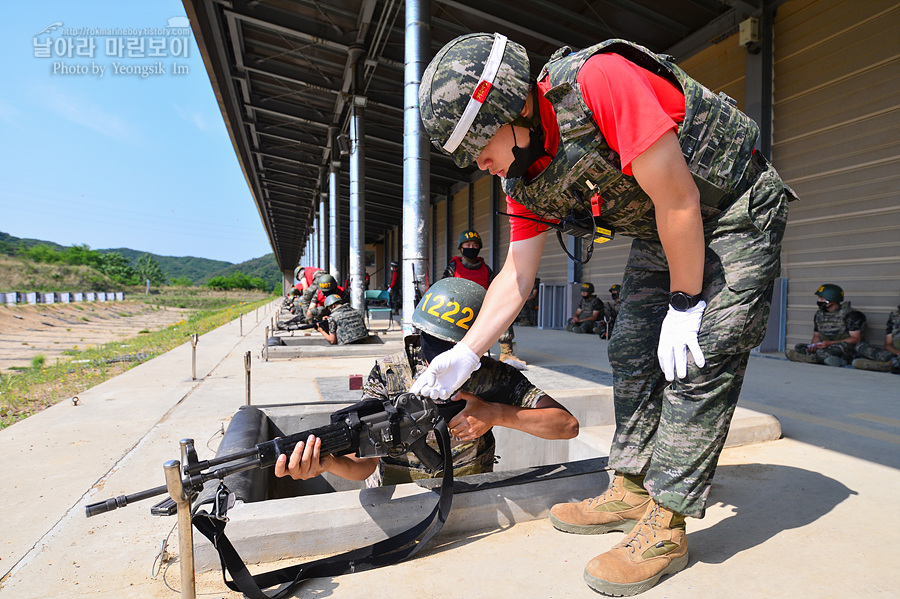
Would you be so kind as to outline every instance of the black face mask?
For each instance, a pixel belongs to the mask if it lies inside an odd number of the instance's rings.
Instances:
[[[539,127],[529,130],[529,142],[526,148],[522,148],[518,147],[515,140],[515,128],[513,127],[514,146],[512,152],[514,159],[513,163],[508,168],[506,174],[506,178],[520,178],[524,176],[528,168],[538,159],[546,155],[544,144],[544,134],[543,129]]]
[[[423,332],[420,332],[420,345],[422,353],[422,357],[430,364],[436,356],[452,348],[456,343],[443,340]]]
[[[817,304],[819,309],[823,311],[827,311],[827,308],[829,304],[829,302],[825,301],[818,301]]]
[[[462,248],[461,251],[463,257],[471,261],[475,261],[479,254],[481,248]]]

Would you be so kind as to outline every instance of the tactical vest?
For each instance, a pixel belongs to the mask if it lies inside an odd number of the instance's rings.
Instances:
[[[817,310],[814,319],[815,324],[821,340],[831,341],[843,339],[849,336],[849,332],[846,325],[846,317],[852,311],[850,302],[843,302],[839,309],[833,312],[828,312],[821,310]]]
[[[455,264],[454,273],[454,277],[470,280],[478,284],[487,289],[489,285],[490,275],[489,269],[482,258],[476,258],[480,265],[474,269],[466,267],[462,258],[458,256],[454,256],[450,261]]]
[[[892,312],[889,318],[893,325],[891,330],[892,340],[892,344],[895,348],[900,349],[900,307],[898,307],[898,310]]]
[[[643,68],[676,84],[685,95],[685,117],[678,129],[678,139],[687,164],[700,193],[701,213],[705,220],[715,217],[751,186],[761,169],[751,165],[751,154],[760,132],[756,123],[736,108],[735,101],[723,93],[717,95],[690,77],[667,56],[655,54],[643,47],[628,41],[613,39],[574,53],[567,47],[558,50],[544,67],[538,79],[549,78],[550,88],[544,96],[554,107],[561,140],[556,154],[539,175],[527,183],[523,178],[504,179],[505,193],[528,209],[543,217],[561,219],[572,213],[590,223],[589,197],[598,192],[603,200],[599,224],[631,237],[658,240],[653,205],[650,199],[633,178],[622,173],[619,155],[610,147],[594,121],[576,80],[579,70],[590,57],[603,52],[614,52]]]
[[[335,324],[336,341],[338,345],[345,345],[362,339],[368,336],[368,332],[362,315],[357,311],[351,307],[345,304],[333,311],[329,317]]]

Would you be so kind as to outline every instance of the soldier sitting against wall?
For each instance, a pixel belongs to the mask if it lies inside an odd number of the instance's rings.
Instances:
[[[514,323],[519,325],[526,326],[535,326],[537,322],[538,298],[541,278],[535,278],[533,287]]]
[[[617,316],[621,307],[621,302],[620,295],[621,285],[615,284],[608,289],[613,301],[604,303],[605,312],[602,318],[593,329],[593,332],[598,334],[602,340],[610,337]]]
[[[451,446],[455,476],[492,472],[495,460],[495,439],[490,429],[494,426],[513,428],[546,439],[570,439],[578,435],[578,422],[564,407],[528,381],[521,372],[506,363],[482,356],[479,367],[463,385],[452,401],[466,402],[465,408],[450,420],[448,427],[453,439]],[[434,284],[416,307],[412,321],[421,333],[404,338],[404,351],[377,360],[363,388],[363,398],[389,399],[408,390],[416,376],[422,373],[435,356],[454,346],[463,336],[469,323],[477,316],[485,293],[482,287],[471,281],[459,278],[445,278]],[[349,480],[367,480],[367,487],[394,484],[432,477],[412,453],[375,458],[360,458],[352,455],[338,456],[320,456],[320,440],[311,435],[306,443],[298,443],[290,456],[281,455],[275,467],[276,477],[290,476],[295,480],[312,478],[326,471]],[[432,431],[427,440],[434,449],[438,448]]]
[[[574,332],[579,334],[593,332],[596,323],[602,319],[605,312],[603,302],[594,293],[594,286],[590,283],[583,283],[581,286],[581,294],[582,298],[572,318],[571,317],[565,327],[567,331]]]
[[[864,342],[860,343],[856,349],[858,357],[852,363],[854,368],[884,372],[888,371],[894,374],[900,374],[900,304],[897,309],[891,312],[888,318],[884,342],[882,347]]]
[[[354,343],[367,338],[369,334],[362,314],[349,305],[338,295],[334,294],[327,297],[324,303],[324,308],[327,313],[325,319],[318,324],[316,329],[331,345],[344,345]]]
[[[860,312],[852,309],[849,301],[845,302],[842,288],[834,284],[823,284],[816,291],[818,309],[814,317],[814,332],[810,344],[798,344],[792,349],[785,350],[786,357],[793,361],[822,364],[830,366],[844,366],[850,364],[856,356],[856,347],[861,341],[866,327],[866,316]]]

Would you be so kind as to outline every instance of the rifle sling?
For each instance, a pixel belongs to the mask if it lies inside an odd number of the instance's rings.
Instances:
[[[342,554],[255,575],[250,574],[238,553],[225,534],[225,521],[215,519],[205,512],[198,512],[193,515],[193,524],[218,550],[223,571],[223,580],[230,589],[242,593],[250,599],[282,599],[302,581],[311,578],[336,576],[348,573],[363,571],[397,563],[414,555],[441,530],[451,509],[453,490],[453,470],[449,434],[446,422],[441,419],[435,427],[444,463],[440,494],[437,503],[430,514],[420,522],[402,533],[362,548],[349,551]],[[276,585],[284,585],[270,594],[262,590]],[[225,575],[226,569],[233,579],[229,581]]]

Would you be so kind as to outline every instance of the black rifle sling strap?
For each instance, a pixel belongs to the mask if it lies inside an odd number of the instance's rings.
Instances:
[[[430,514],[418,524],[399,534],[371,545],[338,555],[261,574],[251,575],[237,552],[225,534],[225,521],[219,520],[202,511],[194,514],[192,523],[216,548],[219,554],[225,583],[230,589],[242,593],[250,599],[279,599],[285,596],[300,582],[309,578],[337,576],[348,573],[363,571],[397,563],[412,556],[425,546],[428,541],[440,531],[450,511],[452,502],[453,472],[449,434],[446,423],[442,420],[434,427],[443,459],[443,475],[438,502]],[[270,594],[262,590],[276,585],[284,585]],[[229,581],[225,576],[226,569],[233,579]]]

